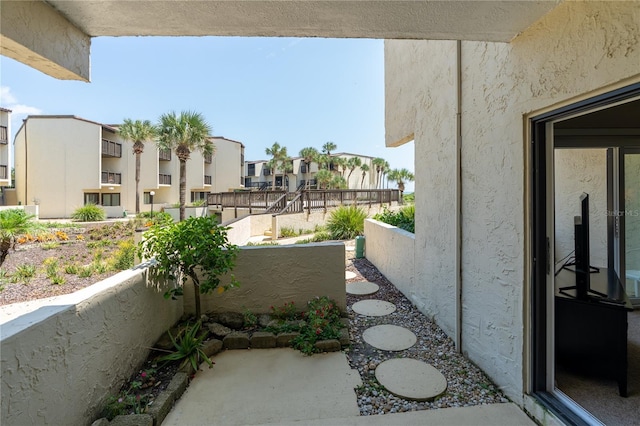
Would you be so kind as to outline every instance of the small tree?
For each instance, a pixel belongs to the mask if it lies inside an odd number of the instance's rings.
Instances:
[[[200,319],[201,311],[200,294],[206,294],[211,292],[219,286],[221,282],[220,277],[234,268],[238,250],[238,246],[228,243],[227,232],[229,228],[218,226],[214,216],[191,218],[172,224],[163,227],[155,226],[145,233],[144,239],[138,249],[139,258],[148,259],[155,257],[157,273],[162,276],[174,280],[178,286],[164,294],[166,298],[183,294],[183,287],[189,277],[193,281],[196,312],[196,317]],[[239,285],[232,273],[229,283],[221,287],[224,291]]]
[[[28,215],[23,209],[10,209],[0,211],[0,266],[3,264],[8,254],[11,247],[15,247],[16,239],[18,236],[36,228],[37,226],[33,221],[34,215]]]

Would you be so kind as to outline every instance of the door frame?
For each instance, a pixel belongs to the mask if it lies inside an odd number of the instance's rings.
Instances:
[[[549,187],[548,172],[554,166],[550,162],[551,154],[548,149],[553,147],[549,129],[553,122],[608,107],[623,101],[640,96],[640,83],[628,86],[556,109],[530,118],[529,123],[531,144],[530,149],[530,166],[529,181],[530,189],[528,215],[531,219],[529,246],[530,280],[529,300],[530,332],[529,346],[530,372],[530,391],[533,397],[566,424],[577,425],[587,424],[584,419],[568,406],[566,402],[554,394],[553,371],[553,310],[549,302],[551,296],[547,277],[553,266],[551,246],[553,239],[549,234],[548,210],[550,206],[549,200],[552,195]]]

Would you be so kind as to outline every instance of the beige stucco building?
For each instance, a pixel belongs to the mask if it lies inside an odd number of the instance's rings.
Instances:
[[[318,171],[318,164],[313,162],[308,166],[302,157],[291,157],[291,171],[285,174],[279,169],[275,169],[275,188],[285,187],[292,192],[308,184],[313,189],[318,188],[315,176]],[[354,157],[360,158],[361,162],[369,167],[369,171],[363,171],[360,167],[344,170],[331,164],[331,169],[344,178],[347,182],[347,189],[376,189],[376,180],[377,176],[375,168],[372,164],[373,157],[363,155],[347,153],[336,153],[331,155],[334,158],[339,157],[347,160]],[[262,189],[272,188],[274,171],[268,167],[268,160],[257,160],[255,161],[246,161],[244,169],[244,184],[245,188]]]
[[[562,227],[566,215],[578,215],[577,197],[582,190],[593,196],[594,227],[594,262],[603,263],[623,280],[636,264],[633,232],[621,239],[622,230],[635,230],[638,207],[637,164],[640,108],[640,1],[541,1],[301,2],[180,2],[181,14],[172,14],[167,2],[148,2],[134,8],[112,1],[86,3],[51,0],[44,2],[2,2],[2,52],[58,78],[89,80],[89,41],[96,36],[159,35],[207,35],[365,37],[385,39],[386,142],[389,147],[415,141],[416,230],[413,281],[406,295],[453,338],[460,350],[487,372],[508,396],[542,424],[582,424],[591,420],[589,409],[566,397],[556,375],[556,349],[555,272],[573,232]],[[602,227],[617,231],[603,246]],[[36,33],[28,30],[32,21],[45,30]],[[569,195],[555,199],[563,190]]]
[[[79,207],[88,203],[101,205],[109,217],[122,217],[125,212],[135,213],[135,157],[132,151],[132,142],[123,140],[119,137],[116,125],[106,125],[74,116],[28,116],[15,136],[16,197],[20,204],[38,204],[40,218],[67,218]],[[211,137],[216,149],[215,155],[206,158],[200,151],[193,152],[187,163],[187,203],[206,198],[209,192],[227,191],[229,187],[240,186],[244,146],[239,142],[220,137]],[[141,156],[140,179],[140,211],[149,211],[153,204],[156,209],[179,202],[179,161],[172,152],[159,151],[153,143],[145,143],[145,150]],[[153,201],[150,192],[154,192]]]
[[[10,161],[12,150],[12,145],[8,142],[11,134],[11,110],[3,108],[0,108],[0,187],[11,186],[12,182],[11,178]]]

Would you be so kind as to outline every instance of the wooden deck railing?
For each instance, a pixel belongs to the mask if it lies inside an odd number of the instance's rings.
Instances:
[[[341,205],[362,205],[387,204],[400,201],[400,192],[396,189],[383,189],[377,190],[305,190],[298,192],[272,191],[257,191],[214,193],[208,195],[208,204],[222,209],[227,208],[241,209],[248,209],[251,215],[255,209],[261,213],[270,212],[274,214],[282,214],[321,211],[327,211],[327,209]]]
[[[121,157],[122,153],[122,144],[106,139],[102,139],[102,155],[109,157]]]

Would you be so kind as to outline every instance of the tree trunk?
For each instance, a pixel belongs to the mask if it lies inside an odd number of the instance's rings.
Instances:
[[[135,156],[136,156],[135,163],[135,190],[136,194],[135,203],[135,210],[136,214],[140,214],[140,196],[139,192],[140,170],[140,153],[136,153]]]
[[[194,285],[194,298],[196,314],[196,321],[199,321],[201,317],[201,309],[200,288],[199,281],[197,277],[196,277],[194,272],[194,275],[190,275],[191,278]]]
[[[180,159],[179,165],[180,163],[179,173],[180,177],[179,192],[179,199],[180,205],[179,216],[179,220],[182,221],[185,219],[186,189],[186,160]]]

